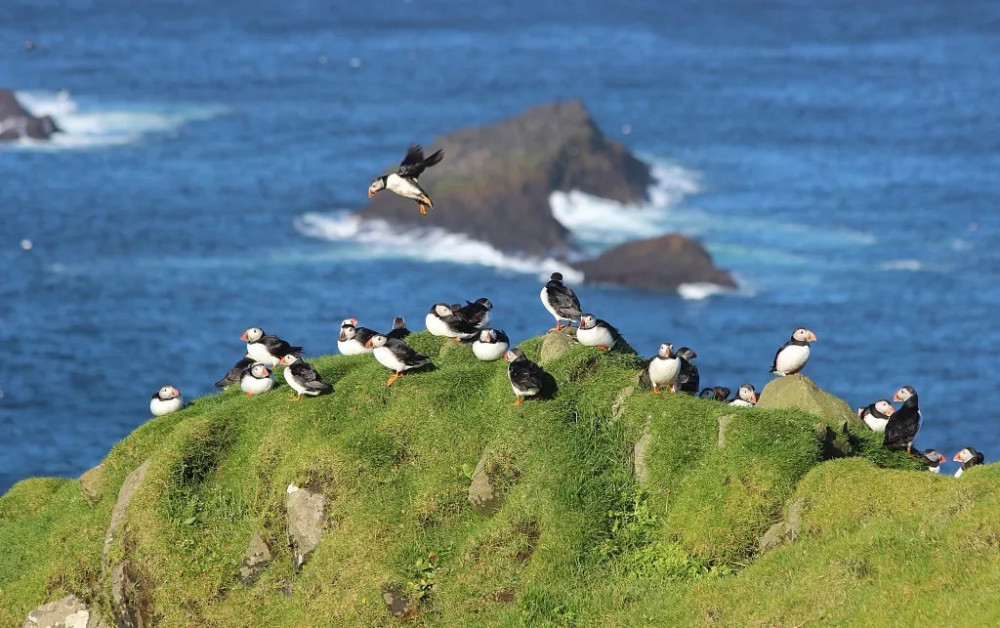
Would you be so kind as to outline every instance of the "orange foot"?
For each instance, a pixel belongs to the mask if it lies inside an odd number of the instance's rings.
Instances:
[[[403,376],[403,373],[393,373],[395,374],[391,375],[387,381],[387,387],[390,386]]]
[[[605,351],[609,351],[610,349],[610,347],[603,345],[598,345],[596,348],[599,350]]]
[[[247,392],[246,395],[248,398],[253,396],[253,393]]]
[[[294,402],[296,401],[300,401],[301,399],[301,394],[299,394],[289,400]]]
[[[453,339],[456,343],[460,343],[461,341],[462,340],[458,337],[454,337]]]
[[[419,209],[421,214],[423,215],[427,215],[427,209],[426,207],[423,203],[419,203]]]
[[[510,405],[514,406],[517,406],[522,405],[524,401],[522,397],[517,397],[517,400],[512,404]]]
[[[654,386],[652,392],[650,393],[654,395],[658,395],[662,394],[662,391],[655,386]]]

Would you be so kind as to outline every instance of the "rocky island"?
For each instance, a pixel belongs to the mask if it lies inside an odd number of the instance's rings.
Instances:
[[[24,138],[44,140],[61,131],[51,116],[34,116],[18,101],[13,91],[9,89],[0,89],[0,141],[12,141]]]

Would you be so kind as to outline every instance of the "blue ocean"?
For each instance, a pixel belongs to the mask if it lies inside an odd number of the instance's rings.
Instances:
[[[306,347],[307,356],[335,352],[339,322],[352,315],[369,327],[387,328],[397,314],[419,329],[430,304],[487,296],[495,302],[494,321],[516,341],[546,331],[553,322],[538,300],[539,287],[560,262],[505,255],[484,243],[441,232],[404,233],[360,228],[349,212],[365,204],[368,182],[401,157],[406,147],[458,128],[494,122],[546,101],[581,98],[603,130],[652,164],[657,178],[649,205],[627,208],[577,193],[553,194],[552,209],[584,248],[596,252],[626,240],[677,230],[696,237],[742,285],[732,293],[697,284],[664,294],[575,284],[585,308],[617,325],[631,344],[648,355],[664,340],[696,349],[704,385],[765,385],[774,351],[800,325],[819,335],[806,374],[858,407],[912,384],[919,392],[924,421],[917,443],[949,454],[971,444],[995,460],[1000,449],[997,406],[1000,288],[1000,3],[791,0],[771,2],[577,2],[397,0],[377,3],[72,0],[5,0],[0,21],[0,87],[11,87],[34,113],[51,113],[67,132],[51,143],[19,142],[0,149],[0,492],[28,475],[74,476],[99,462],[113,444],[149,418],[149,396],[168,383],[190,398],[214,392],[213,385],[244,352],[240,332],[255,325]]]

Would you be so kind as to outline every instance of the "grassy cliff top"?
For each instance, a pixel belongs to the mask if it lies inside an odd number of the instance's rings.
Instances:
[[[959,479],[931,475],[900,453],[887,452],[866,428],[842,427],[797,410],[738,409],[679,395],[655,397],[636,387],[639,360],[627,349],[606,354],[578,345],[544,365],[553,378],[547,399],[513,407],[504,362],[478,363],[467,348],[420,333],[410,337],[411,345],[435,358],[436,369],[408,375],[387,389],[388,372],[368,356],[310,359],[337,392],[290,404],[287,386],[248,400],[238,389],[202,398],[181,412],[151,420],[120,442],[85,480],[33,479],[19,483],[0,499],[0,626],[19,626],[33,607],[72,593],[104,616],[146,626],[373,626],[398,624],[456,626],[876,625],[968,620],[984,626],[1000,621],[1000,535],[998,466],[975,467]],[[291,483],[321,500],[322,539],[297,571],[287,533]],[[257,535],[272,556],[251,585],[239,579],[248,546]],[[148,459],[144,476],[117,520],[123,525],[104,544],[124,480]],[[493,507],[472,509],[469,488],[487,478]],[[831,430],[850,446],[852,457],[827,461]],[[530,358],[539,359],[543,341],[540,337],[521,344]],[[127,586],[112,591],[116,575],[124,573]]]

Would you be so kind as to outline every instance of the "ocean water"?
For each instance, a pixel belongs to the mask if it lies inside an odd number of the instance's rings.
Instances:
[[[255,324],[320,354],[334,351],[339,320],[356,315],[367,326],[386,327],[400,313],[418,327],[430,303],[488,296],[496,303],[495,319],[515,340],[543,332],[552,322],[536,298],[543,278],[562,263],[506,256],[481,242],[431,230],[398,234],[389,225],[359,226],[347,212],[365,203],[367,184],[411,144],[456,128],[489,122],[551,99],[582,98],[604,130],[655,165],[658,180],[648,206],[625,208],[577,193],[553,194],[550,205],[584,249],[594,252],[628,239],[677,230],[696,236],[742,284],[735,293],[697,284],[667,295],[585,285],[578,290],[586,308],[615,323],[634,346],[649,354],[664,340],[695,348],[705,385],[763,384],[774,352],[796,326],[808,326],[819,335],[806,373],[858,407],[910,383],[919,390],[925,423],[917,442],[951,454],[970,444],[995,459],[1000,448],[995,396],[1000,340],[995,314],[1000,306],[1000,80],[1000,5],[994,2],[811,1],[598,3],[393,1],[374,4],[306,0],[229,2],[88,0],[6,0],[0,25],[0,80],[38,113],[52,113],[68,132],[51,144],[25,143],[0,147],[0,488],[30,475],[74,476],[98,462],[115,442],[147,419],[149,396],[162,384],[176,385],[188,398],[212,392],[212,384],[242,355],[241,330]]]

